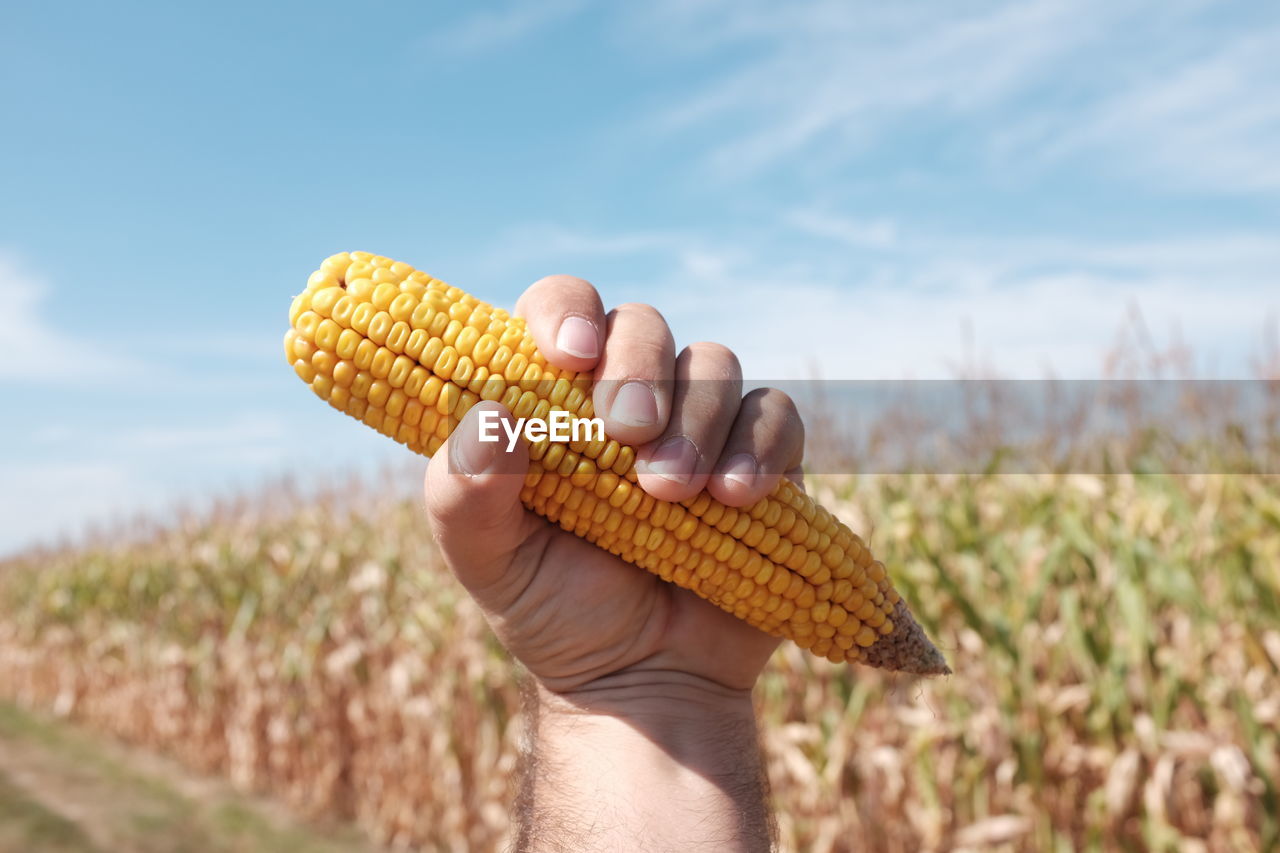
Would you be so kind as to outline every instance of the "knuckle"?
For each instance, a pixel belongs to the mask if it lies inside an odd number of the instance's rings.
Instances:
[[[458,522],[463,508],[458,502],[441,498],[436,490],[428,489],[425,509],[429,525],[434,539],[438,542],[447,535],[449,528]]]
[[[605,355],[602,367],[603,374],[609,378],[625,375],[629,377],[634,373],[638,379],[642,373],[644,378],[660,379],[666,376],[665,362],[669,355],[665,342],[651,337],[640,337],[636,338],[611,336],[606,340]]]
[[[720,343],[707,341],[698,341],[690,344],[686,347],[686,351],[705,357],[737,364],[739,359],[730,348]]]
[[[640,320],[667,325],[664,316],[653,306],[643,303],[630,302],[619,305],[608,313],[611,320],[620,317],[625,317],[629,320]]]
[[[718,372],[722,373],[728,377],[741,377],[741,366],[739,358],[731,349],[719,343],[702,341],[690,344],[681,352],[681,360],[698,362],[705,365],[709,365]]]
[[[528,306],[531,302],[564,298],[566,294],[584,295],[599,302],[599,297],[595,287],[589,282],[578,277],[564,274],[553,274],[541,278],[531,284],[518,299],[517,306],[517,313]]]
[[[796,429],[803,433],[803,421],[798,406],[790,395],[777,388],[767,387],[751,390],[744,399],[744,404],[748,402],[761,413],[762,417],[775,419],[788,428]]]
[[[575,276],[564,274],[554,274],[545,276],[534,283],[530,289],[539,288],[563,288],[579,290],[594,291],[594,287],[590,282]]]
[[[755,388],[745,396],[756,403],[764,410],[775,411],[798,416],[799,410],[791,396],[782,390],[772,387]]]

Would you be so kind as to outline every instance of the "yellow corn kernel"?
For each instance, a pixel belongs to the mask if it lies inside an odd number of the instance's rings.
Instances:
[[[389,373],[395,357],[391,351],[384,347],[379,347],[374,355],[369,369],[375,378],[385,378]]]
[[[367,302],[360,302],[352,312],[351,323],[350,327],[362,336],[367,336],[370,323],[377,313],[373,306]]]
[[[398,292],[386,309],[394,320],[407,322],[411,321],[414,309],[421,303],[410,293]]]
[[[311,295],[311,309],[321,316],[326,318],[330,317],[336,303],[345,295],[345,291],[337,286],[327,286],[315,291]]]
[[[379,312],[386,312],[395,298],[400,295],[400,290],[396,284],[384,279],[379,284],[379,275],[375,273],[374,280],[376,284],[371,299],[374,306]]]
[[[294,298],[290,308],[289,317],[291,327],[296,326],[299,316],[304,312],[310,310],[310,292],[305,291]]]
[[[394,359],[387,375],[387,379],[392,386],[398,388],[404,386],[409,375],[415,365],[413,361],[405,356],[401,355]]]
[[[342,330],[339,335],[335,347],[335,352],[340,358],[347,359],[353,359],[360,343],[363,339],[358,333],[351,329],[347,328]]]
[[[404,347],[404,354],[410,358],[416,361],[420,358],[427,343],[431,340],[429,336],[423,329],[414,329],[409,336]]]
[[[391,329],[393,322],[389,314],[380,311],[373,316],[369,323],[367,337],[379,346],[383,346],[386,342],[387,336]]]
[[[340,360],[334,367],[332,373],[335,385],[345,388],[350,386],[356,375],[356,370],[352,362],[345,360]]]

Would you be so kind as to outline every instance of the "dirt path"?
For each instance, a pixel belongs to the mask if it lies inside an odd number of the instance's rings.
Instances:
[[[97,851],[117,853],[177,853],[181,851],[226,853],[292,851],[303,853],[371,852],[373,848],[350,827],[310,827],[290,818],[278,807],[236,794],[223,781],[192,775],[166,759],[108,742],[76,728],[0,703],[0,853],[42,853],[46,851]]]

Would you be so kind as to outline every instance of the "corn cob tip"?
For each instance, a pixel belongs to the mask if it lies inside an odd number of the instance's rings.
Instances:
[[[865,662],[872,666],[919,675],[948,675],[952,673],[943,655],[929,639],[904,602],[900,600],[895,606],[893,616],[894,630],[865,651]]]

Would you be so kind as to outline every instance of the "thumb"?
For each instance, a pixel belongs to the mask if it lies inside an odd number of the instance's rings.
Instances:
[[[530,519],[519,499],[529,461],[527,444],[521,436],[509,452],[509,430],[515,430],[515,420],[501,403],[482,401],[471,408],[454,430],[447,442],[430,460],[425,479],[426,510],[438,545],[448,565],[465,587],[474,592],[500,582],[514,551],[528,536]]]

